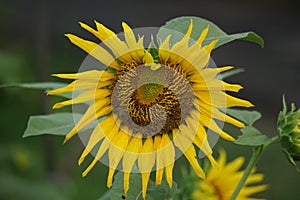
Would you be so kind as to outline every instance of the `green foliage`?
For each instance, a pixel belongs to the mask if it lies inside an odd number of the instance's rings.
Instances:
[[[209,31],[207,36],[203,43],[203,44],[207,44],[217,39],[219,40],[215,48],[221,46],[230,42],[238,39],[243,40],[254,42],[258,44],[262,47],[264,46],[264,41],[260,36],[253,32],[249,32],[233,34],[230,35],[221,30],[218,26],[211,22],[199,17],[195,17],[188,16],[184,17],[179,17],[171,20],[167,22],[163,25],[158,33],[158,38],[163,41],[168,35],[172,34],[171,40],[171,44],[173,44],[184,36],[182,35],[185,34],[192,19],[193,23],[193,31],[191,36],[196,42],[199,37],[205,28],[209,27]],[[177,32],[182,33],[182,34],[175,33]]]
[[[113,185],[111,189],[102,197],[97,200],[122,200],[126,199],[131,200],[131,199],[138,200],[143,200],[142,195],[142,190],[141,175],[139,174],[131,174],[130,177],[130,187],[127,194],[125,196],[123,189],[123,173],[117,173],[119,174],[115,175]],[[171,189],[165,180],[160,185],[156,186],[154,182],[151,180],[149,180],[147,192],[147,200],[172,200],[176,199],[177,185],[173,180],[173,185]]]
[[[0,87],[12,87],[28,89],[41,89],[46,90],[55,89],[66,86],[66,84],[57,82],[36,82],[34,83],[25,83],[13,84],[3,85]]]
[[[265,144],[271,140],[267,137],[268,136],[262,134],[259,130],[252,126],[248,126],[240,130],[242,131],[240,132],[244,133],[240,136],[238,138],[235,143],[241,145],[255,146],[259,146]]]
[[[192,195],[193,193],[197,188],[198,187],[196,183],[200,179],[195,173],[191,167],[188,169],[184,167],[183,166],[180,170],[183,179],[180,183],[180,186],[179,191],[177,195],[178,199],[183,200],[190,200],[192,199]]]
[[[30,117],[25,131],[23,137],[34,136],[36,136],[46,134],[50,134],[54,135],[65,136],[74,126],[74,120],[73,115],[78,115],[80,114],[64,113],[56,113],[52,114],[44,115],[32,116]]]
[[[231,116],[232,116],[237,119],[243,122],[247,125],[252,126],[254,122],[260,119],[261,118],[261,114],[257,111],[237,110],[239,109],[227,109],[226,113]]]
[[[66,85],[65,83],[55,82],[37,82],[33,83],[20,83],[12,84],[0,85],[0,88],[17,88],[28,89],[32,89],[45,90],[46,91],[55,89],[63,87],[67,86]],[[66,93],[62,94],[59,94],[54,96],[58,96],[70,99],[72,98],[72,94],[70,93]]]
[[[255,111],[251,111],[234,109],[228,109],[226,113],[241,121],[245,123],[246,127],[241,129],[242,135],[238,137],[238,138],[235,142],[235,143],[240,145],[257,146],[263,145],[270,141],[270,140],[266,135],[262,134],[259,130],[254,127],[253,128],[253,123],[261,118],[261,114],[259,112]]]
[[[221,73],[221,78],[224,79],[228,78],[229,77],[233,76],[242,72],[244,72],[244,69],[242,68],[239,68],[235,69]]]

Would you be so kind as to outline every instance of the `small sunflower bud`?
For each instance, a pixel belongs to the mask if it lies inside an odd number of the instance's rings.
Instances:
[[[286,103],[284,99],[283,100],[283,109],[284,110],[279,113],[278,122],[278,128],[280,139],[281,146],[283,151],[286,155],[289,161],[298,169],[296,164],[295,161],[300,161],[300,109],[296,111],[294,103],[291,105],[291,109],[288,113],[287,110]]]

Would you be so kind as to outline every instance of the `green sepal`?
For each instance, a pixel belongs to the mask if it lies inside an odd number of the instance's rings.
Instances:
[[[153,36],[151,36],[151,41],[149,45],[147,50],[151,55],[154,61],[154,63],[159,63],[160,61],[158,52],[158,48],[155,43]]]
[[[278,132],[280,139],[281,148],[289,162],[299,171],[299,169],[295,161],[300,161],[300,133],[297,127],[299,123],[300,119],[300,110],[296,110],[295,104],[291,104],[291,108],[290,111],[287,111],[287,106],[284,96],[283,99],[283,108],[281,112],[279,113],[278,118],[277,126]]]
[[[107,72],[112,73],[114,74],[116,71],[117,70],[111,67],[107,67]]]

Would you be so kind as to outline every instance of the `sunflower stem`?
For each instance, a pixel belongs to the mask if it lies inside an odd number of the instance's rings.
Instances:
[[[263,150],[270,146],[271,145],[280,141],[280,137],[278,136],[276,136],[272,138],[271,139],[270,141],[265,143],[263,146]]]
[[[253,168],[265,149],[271,145],[275,143],[279,142],[280,139],[279,136],[274,136],[276,137],[271,138],[271,140],[263,145],[257,146],[253,148],[253,153],[251,158],[245,170],[243,175],[233,193],[231,197],[230,196],[230,200],[235,200],[245,183]]]
[[[244,185],[247,179],[256,163],[262,153],[263,149],[263,145],[259,146],[258,146],[253,149],[253,153],[251,158],[245,170],[243,175],[234,191],[230,199],[231,200],[235,200],[238,195],[240,191]]]

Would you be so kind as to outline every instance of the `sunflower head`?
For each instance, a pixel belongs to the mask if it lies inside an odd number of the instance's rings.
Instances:
[[[200,199],[215,200],[229,200],[232,194],[243,174],[243,171],[239,171],[244,162],[244,158],[242,157],[237,158],[230,162],[226,163],[226,154],[224,150],[221,149],[219,159],[217,160],[218,168],[209,168],[208,170],[206,179],[202,180],[197,179],[195,189],[192,194],[192,198],[196,200]],[[263,174],[256,173],[253,171],[247,180],[236,199],[241,200],[252,199],[250,196],[260,192],[266,190],[267,185],[256,185],[263,180]]]
[[[231,66],[216,68],[208,67],[210,63],[210,55],[218,40],[213,41],[206,45],[202,45],[210,29],[205,28],[197,40],[192,40],[190,36],[193,30],[192,20],[186,32],[176,43],[170,43],[171,33],[154,47],[148,48],[144,46],[144,36],[137,37],[135,33],[126,23],[122,23],[124,32],[123,39],[100,23],[96,22],[96,29],[80,22],[81,27],[91,33],[102,42],[100,46],[92,41],[86,40],[71,34],[66,35],[71,42],[105,65],[107,69],[80,70],[83,72],[72,74],[55,74],[58,78],[73,79],[71,83],[65,87],[50,91],[52,95],[68,92],[77,92],[72,99],[55,104],[54,108],[84,103],[88,105],[82,116],[65,138],[65,142],[80,131],[88,128],[92,131],[86,137],[88,141],[78,163],[81,164],[89,153],[93,154],[95,159],[83,173],[84,177],[104,155],[108,156],[106,163],[109,167],[107,186],[111,187],[114,173],[117,168],[124,172],[124,193],[128,192],[130,173],[134,170],[142,174],[142,196],[146,197],[146,190],[151,171],[156,170],[156,184],[160,184],[164,175],[170,187],[172,187],[172,176],[175,160],[182,154],[186,157],[198,176],[204,178],[204,173],[198,162],[197,153],[198,149],[209,158],[212,165],[216,165],[206,131],[211,131],[230,141],[234,141],[233,137],[223,131],[218,122],[227,122],[239,127],[244,127],[243,123],[229,116],[224,112],[225,108],[237,106],[244,107],[253,106],[250,102],[231,96],[225,92],[238,92],[242,87],[236,84],[229,84],[218,78],[221,72],[232,69]],[[95,126],[91,129],[90,125],[94,122]]]
[[[283,109],[284,110],[279,113],[278,122],[278,130],[282,149],[285,154],[290,162],[296,167],[296,165],[295,161],[299,161],[300,159],[300,109],[296,110],[295,106],[296,105],[292,104],[291,109],[288,113],[285,101],[284,99],[283,101]]]

